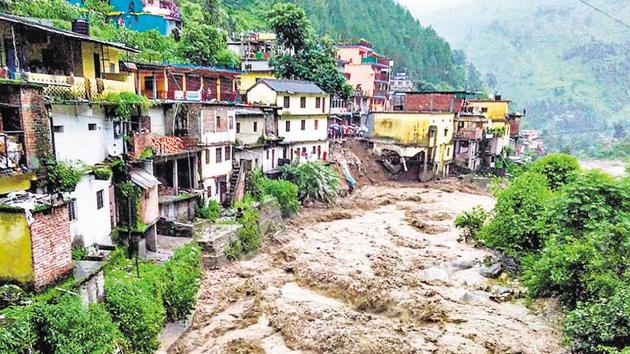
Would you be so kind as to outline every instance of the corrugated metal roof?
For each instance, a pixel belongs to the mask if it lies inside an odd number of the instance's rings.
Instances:
[[[130,177],[133,183],[146,190],[161,184],[156,177],[144,170],[140,169],[132,169],[130,172]]]
[[[140,53],[136,48],[129,47],[121,43],[111,42],[102,40],[74,32],[56,28],[49,26],[37,21],[22,17],[0,13],[0,21],[3,21],[22,25],[40,30],[50,33],[72,38],[101,44],[135,53]]]
[[[262,110],[244,109],[238,109],[234,112],[237,116],[242,115],[264,115],[264,113]]]
[[[325,94],[325,92],[313,82],[310,81],[292,80],[261,79],[258,83],[264,83],[276,92],[293,93],[318,94]]]

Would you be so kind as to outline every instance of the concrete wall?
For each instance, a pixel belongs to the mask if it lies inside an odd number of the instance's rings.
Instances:
[[[289,115],[327,115],[330,110],[330,96],[326,94],[319,95],[299,94],[287,94],[281,93],[277,95],[275,105],[282,108],[277,113],[282,116]],[[289,96],[289,108],[284,108],[284,98]],[[301,108],[301,99],[306,98],[305,108]],[[320,103],[319,108],[317,106],[316,100],[319,99]],[[259,85],[265,87],[267,85]]]
[[[166,135],[165,116],[162,106],[151,107],[148,113],[150,118],[151,126],[151,133],[157,135],[162,136]]]
[[[320,142],[297,142],[290,145],[290,147],[283,147],[287,149],[287,158],[293,161],[297,161],[302,162],[316,160],[320,159],[323,160],[329,160],[329,146],[328,141],[322,141]],[[318,157],[317,151],[318,150],[318,146],[321,152]],[[303,156],[303,152],[304,148],[306,151],[306,156]],[[284,153],[282,150],[281,152],[283,155]],[[315,152],[312,150],[315,149]]]
[[[233,153],[229,154],[231,155],[229,160],[226,160],[226,149],[232,151],[231,145],[216,145],[202,150],[201,155],[201,171],[202,179],[210,178],[216,176],[220,176],[228,174],[232,171],[232,158]],[[218,163],[216,157],[217,154],[216,151],[217,149],[221,150],[222,160]],[[209,157],[209,163],[205,163],[208,161],[206,157]]]
[[[284,142],[298,142],[321,141],[327,140],[328,135],[327,116],[323,115],[303,116],[289,116],[285,115],[280,117],[278,124],[279,136],[284,138]],[[305,130],[302,129],[302,121],[305,121]],[[287,122],[289,122],[290,127],[289,131],[287,131]]]
[[[260,147],[243,150],[239,150],[235,149],[235,158],[238,160],[248,160],[252,161],[252,168],[261,168],[264,173],[277,167],[278,167],[278,160],[283,158],[283,147],[279,146],[275,146],[271,147]]]
[[[0,211],[0,280],[11,280],[23,283],[29,283],[33,281],[34,277],[32,269],[32,259],[30,233],[29,226],[23,211],[16,211],[6,212]]]
[[[70,233],[73,239],[82,239],[85,246],[90,246],[97,243],[104,244],[111,244],[111,220],[110,216],[111,210],[110,192],[111,182],[109,181],[96,180],[93,175],[85,175],[78,184],[71,196],[75,199],[76,219],[70,223]],[[103,208],[97,209],[97,191],[103,191]]]
[[[144,224],[150,225],[156,222],[160,216],[159,203],[158,187],[153,187],[148,190],[144,190],[142,197],[140,215],[141,219]]]
[[[255,72],[251,71],[253,72],[248,72],[241,74],[240,92],[243,94],[247,93],[248,90],[256,84],[257,80],[262,79],[274,79],[275,77],[271,71],[267,72]]]
[[[108,155],[108,149],[112,147],[119,152],[123,152],[123,138],[121,133],[117,140],[114,136],[114,121],[107,119],[101,107],[95,105],[91,106],[86,104],[74,105],[63,105],[55,104],[52,109],[53,119],[53,127],[63,127],[63,132],[55,132],[54,137],[56,157],[60,160],[79,160],[89,165],[93,165],[104,161]],[[96,124],[96,130],[89,130],[89,124]]]
[[[260,140],[263,136],[265,132],[265,117],[262,115],[258,116],[241,116],[237,117],[237,125],[240,129],[237,129],[236,138],[238,142],[242,145],[251,145],[258,144]]]

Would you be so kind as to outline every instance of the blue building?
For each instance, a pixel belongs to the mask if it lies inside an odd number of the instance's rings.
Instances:
[[[136,31],[143,32],[151,30],[156,30],[165,36],[181,29],[181,18],[178,6],[174,0],[109,0],[112,11],[110,14],[111,19],[120,27],[124,27]],[[66,0],[70,3],[81,6],[85,6],[84,0]]]

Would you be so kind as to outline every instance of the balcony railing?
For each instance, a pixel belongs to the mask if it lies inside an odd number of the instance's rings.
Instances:
[[[129,92],[135,92],[135,85],[133,75],[127,74],[108,74],[108,78],[100,79],[102,78],[92,79],[80,77],[34,73],[26,73],[25,76],[28,82],[41,84],[45,86],[44,91],[44,95],[63,100],[69,100],[84,99],[91,100],[100,95],[105,95],[110,93]]]
[[[377,73],[375,76],[375,80],[379,81],[388,82],[389,82],[389,75],[381,73]]]
[[[460,139],[475,140],[481,139],[483,136],[483,129],[481,128],[461,128],[456,131],[455,136],[455,137]]]
[[[455,153],[454,156],[456,160],[465,161],[469,159],[469,152],[463,152],[461,153]]]

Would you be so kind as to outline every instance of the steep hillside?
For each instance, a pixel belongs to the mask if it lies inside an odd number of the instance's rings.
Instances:
[[[515,1],[493,0],[470,0],[467,4],[456,9],[437,13],[432,16],[431,25],[456,48],[461,48],[480,70],[489,84],[517,102],[520,108],[527,108],[529,113],[527,125],[547,130],[548,142],[557,148],[570,149],[583,143],[586,148],[594,133],[608,134],[615,122],[630,124],[630,107],[626,104],[630,98],[630,29],[597,12],[576,0],[560,0],[551,2],[547,0]],[[595,5],[630,24],[630,2],[623,0],[590,0]],[[411,7],[414,12],[423,10]],[[559,134],[568,131],[572,134]]]
[[[336,40],[346,41],[354,39],[369,39],[377,50],[395,59],[398,67],[408,69],[416,79],[422,80],[439,87],[462,88],[465,84],[467,63],[461,61],[455,62],[452,50],[447,42],[438,36],[434,30],[428,27],[424,27],[403,7],[393,0],[293,0],[305,9],[318,32],[328,35]],[[260,21],[265,11],[275,0],[224,0],[224,4],[232,15],[233,23],[237,30],[246,30],[250,27],[264,27],[264,21]],[[242,19],[252,19],[244,23]]]

